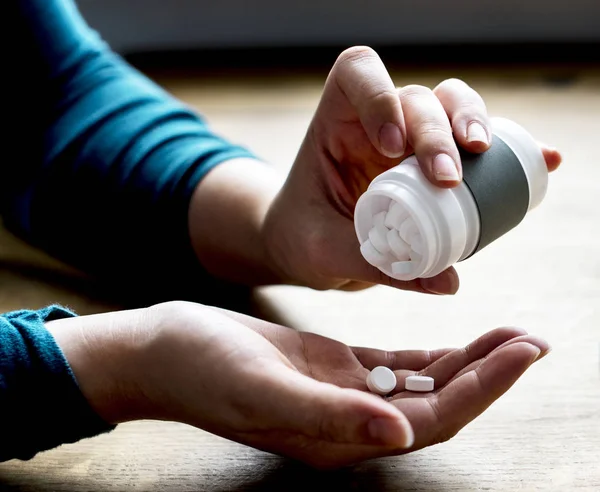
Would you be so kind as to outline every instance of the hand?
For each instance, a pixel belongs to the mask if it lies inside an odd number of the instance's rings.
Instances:
[[[454,138],[462,148],[472,152],[481,152],[489,149],[490,127],[485,105],[480,95],[462,81],[454,79],[445,80],[432,90],[416,84],[397,89],[377,54],[369,48],[356,47],[342,53],[329,74],[320,103],[288,179],[270,208],[266,221],[264,234],[270,257],[279,268],[281,277],[319,289],[333,288],[355,290],[375,284],[383,284],[412,291],[452,294],[458,289],[458,277],[453,267],[434,278],[403,282],[389,278],[362,258],[358,247],[353,224],[353,212],[357,200],[376,176],[399,163],[406,156],[415,153],[423,171],[430,181],[441,187],[457,186],[462,175],[459,154]],[[549,171],[556,170],[562,158],[557,151],[541,145]]]
[[[310,333],[304,333],[231,312],[190,303],[175,302],[159,305],[148,309],[54,321],[48,325],[69,361],[82,391],[94,409],[108,422],[115,423],[138,419],[156,419],[183,422],[255,448],[297,459],[319,468],[334,468],[378,457],[401,454],[445,441],[453,436],[511,387],[533,362],[544,356],[550,350],[546,342],[513,327],[493,330],[462,349],[388,352],[374,349],[349,347],[337,341]],[[369,394],[365,382],[368,371],[379,364],[394,369],[399,382],[390,399]],[[403,391],[403,378],[416,373],[433,376],[437,382],[435,392],[418,394]]]

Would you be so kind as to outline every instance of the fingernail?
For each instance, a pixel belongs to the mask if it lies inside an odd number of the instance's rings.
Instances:
[[[468,126],[467,131],[467,141],[471,143],[474,142],[478,142],[487,145],[489,144],[489,139],[486,131],[482,125],[477,122],[473,122]]]
[[[368,425],[368,429],[370,436],[373,440],[378,441],[386,445],[406,449],[411,447],[414,443],[414,433],[411,427],[395,419],[385,418],[374,418],[369,421]]]
[[[545,340],[539,339],[539,342],[537,339],[535,346],[537,346],[540,351],[540,352],[537,356],[534,361],[538,361],[543,358],[547,355],[552,351],[552,347]]]
[[[539,361],[540,360],[546,356],[551,352],[552,352],[552,348],[551,347],[546,350],[542,351],[541,351],[534,361],[535,362]]]
[[[432,278],[421,278],[419,281],[422,288],[431,293],[439,295],[453,295],[458,291],[459,285],[458,277],[454,273],[448,272],[444,272]]]
[[[542,352],[539,348],[534,345],[531,346],[535,347],[537,353],[535,355],[532,359],[530,363],[531,364],[532,364],[539,360]]]
[[[433,170],[436,180],[441,181],[458,181],[460,180],[456,164],[452,158],[448,155],[443,153],[436,156],[433,162]]]
[[[399,127],[397,125],[387,122],[380,128],[379,137],[380,144],[384,153],[388,157],[400,157],[404,151],[404,144],[402,134]]]

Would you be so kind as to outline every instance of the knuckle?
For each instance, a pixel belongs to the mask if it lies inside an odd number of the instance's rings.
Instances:
[[[483,102],[462,100],[460,101],[456,110],[453,115],[453,120],[478,121],[483,124],[486,124],[488,119],[486,107]]]
[[[448,142],[452,140],[452,135],[447,123],[444,123],[435,119],[427,119],[420,124],[417,133],[419,138],[427,141],[433,144],[440,144]]]
[[[443,91],[460,91],[468,89],[471,89],[469,85],[464,81],[460,79],[456,78],[450,78],[445,80],[438,84],[434,90],[434,92]]]
[[[395,91],[390,90],[383,88],[379,89],[376,89],[368,94],[364,102],[372,106],[376,106],[380,104],[386,104],[397,99],[397,95]]]
[[[465,82],[459,79],[447,79],[439,84],[434,90],[434,93],[438,98],[452,100],[456,106],[457,110],[464,110],[464,112],[471,112],[475,111],[480,112],[485,111],[485,105],[482,97],[478,92]]]
[[[400,90],[402,97],[406,98],[417,97],[427,97],[432,95],[433,91],[427,87],[421,85],[415,84],[412,84],[405,86]]]
[[[174,326],[197,323],[207,312],[208,308],[202,304],[186,301],[177,300],[175,301],[169,301],[156,304],[147,308],[150,319],[154,321],[156,325],[165,329]]]
[[[178,300],[174,301],[168,301],[153,305],[149,308],[151,311],[160,315],[169,316],[179,316],[188,314],[190,310],[194,309],[194,304],[187,301],[183,301]]]
[[[361,63],[367,60],[378,57],[377,53],[371,47],[365,46],[353,46],[343,51],[338,57],[336,64],[350,64]]]

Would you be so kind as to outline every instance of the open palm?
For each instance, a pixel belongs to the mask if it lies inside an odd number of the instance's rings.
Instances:
[[[314,334],[300,332],[235,313],[222,311],[229,317],[260,335],[269,345],[259,342],[250,349],[260,359],[263,370],[261,395],[243,397],[248,414],[259,415],[261,423],[255,430],[250,429],[227,436],[255,447],[301,460],[314,466],[327,468],[343,466],[373,458],[405,453],[448,440],[456,434],[510,388],[532,363],[544,356],[550,350],[546,342],[517,328],[500,328],[487,333],[463,348],[428,351],[410,350],[391,352],[368,348],[350,347],[338,341]],[[369,393],[365,382],[367,374],[376,366],[386,366],[394,370],[398,380],[397,388],[387,397],[383,398]],[[414,374],[428,375],[436,380],[435,390],[430,393],[415,393],[404,391],[404,378]],[[274,395],[271,385],[285,387],[286,394]],[[381,426],[377,426],[377,413],[382,413]],[[243,387],[256,386],[252,381]],[[250,403],[249,398],[259,399]],[[395,417],[396,425],[390,423]]]

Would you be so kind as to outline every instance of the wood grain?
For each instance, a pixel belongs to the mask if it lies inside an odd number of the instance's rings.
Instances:
[[[542,74],[530,71],[479,71],[394,73],[396,84],[421,83],[431,87],[448,76],[461,76],[483,94],[491,113],[516,119],[539,138],[563,150],[565,165],[552,177],[546,201],[518,228],[458,267],[463,286],[454,298],[427,297],[379,287],[360,293],[317,292],[293,287],[272,287],[256,291],[256,307],[261,313],[298,329],[317,332],[354,344],[393,349],[460,345],[496,326],[519,325],[550,340],[554,351],[532,369],[499,401],[451,441],[404,457],[377,460],[339,471],[324,473],[226,441],[184,425],[152,422],[125,424],[112,433],[47,452],[28,462],[11,461],[0,465],[0,489],[12,491],[186,491],[303,490],[329,487],[334,490],[431,491],[600,491],[600,216],[599,195],[600,71],[589,69],[579,71],[571,84],[547,84]],[[195,77],[157,78],[165,87],[206,114],[217,131],[253,148],[265,159],[287,169],[292,162],[319,97],[325,74],[303,76],[212,78]],[[66,303],[83,314],[118,309],[120,305],[86,279],[4,232],[0,232],[0,311],[27,307],[36,308],[52,302]]]

